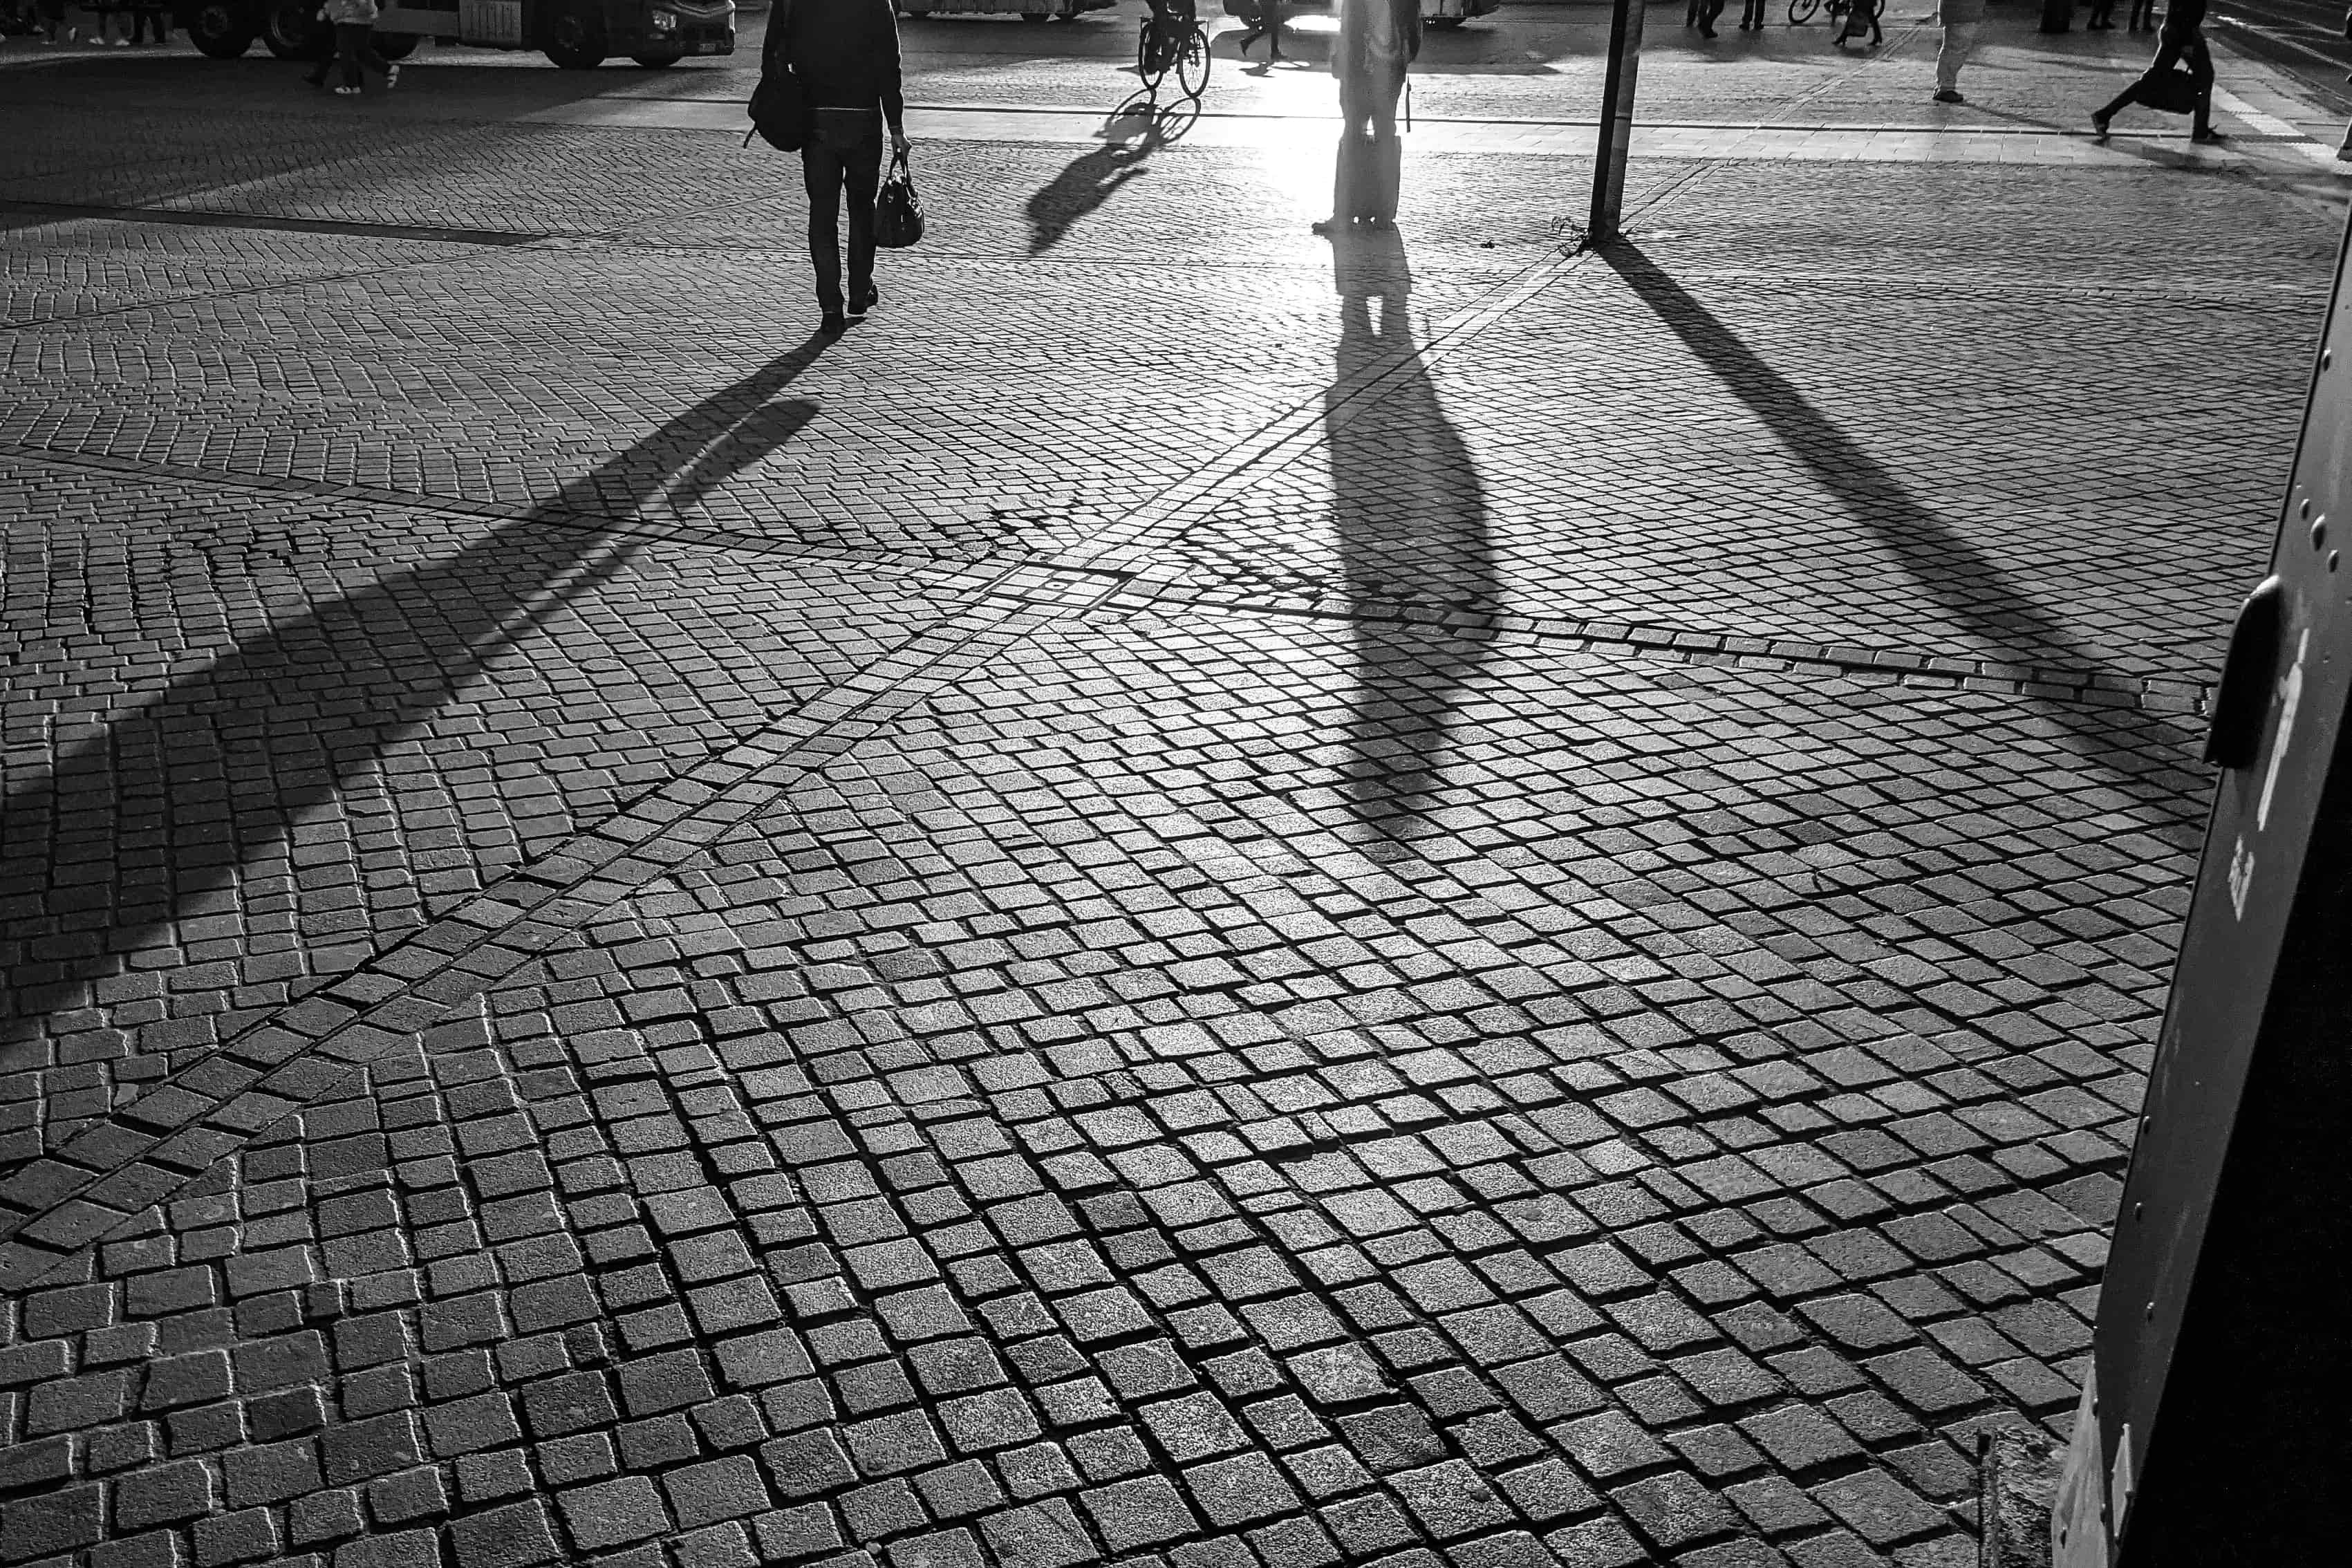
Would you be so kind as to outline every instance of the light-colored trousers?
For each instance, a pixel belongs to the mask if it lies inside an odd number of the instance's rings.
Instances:
[[[1974,47],[1981,23],[1946,23],[1943,27],[1942,39],[1937,60],[1936,80],[1938,90],[1956,90],[1960,69]]]

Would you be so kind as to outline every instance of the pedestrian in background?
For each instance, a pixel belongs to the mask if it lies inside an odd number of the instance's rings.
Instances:
[[[1378,229],[1392,225],[1399,200],[1402,151],[1396,126],[1396,110],[1410,65],[1417,56],[1423,32],[1420,0],[1337,0],[1340,25],[1330,61],[1337,79],[1343,126],[1336,163],[1333,216],[1311,226],[1318,234],[1339,233],[1357,221]]]
[[[170,13],[164,5],[152,3],[152,0],[141,0],[131,7],[132,29],[130,41],[135,45],[146,43],[148,32],[152,29],[153,44],[161,45],[167,43],[171,27]]]
[[[2185,68],[2196,85],[2191,141],[2200,143],[2217,143],[2225,138],[2210,126],[2210,100],[2215,74],[2209,48],[2200,33],[2208,0],[2170,0],[2156,54],[2148,68],[2121,93],[2091,116],[2095,140],[2105,141],[2113,115],[2134,102],[2153,105],[2177,64]]]
[[[1869,45],[1875,46],[1884,41],[1877,15],[1884,0],[1853,0],[1846,13],[1843,28],[1833,40],[1841,50],[1848,41],[1861,38],[1867,30]]]
[[[1767,0],[1744,0],[1743,16],[1738,26],[1740,30],[1761,30],[1765,27]]]
[[[824,331],[839,333],[878,304],[878,289],[874,284],[876,196],[879,186],[886,123],[893,151],[903,157],[911,145],[903,130],[902,66],[893,0],[794,0],[788,25],[785,57],[802,85],[811,121],[802,153],[804,185],[809,203],[808,240]],[[845,201],[848,211],[847,286],[845,293],[840,222]]]
[[[2154,0],[2133,0],[2127,18],[2129,30],[2135,33],[2154,28]]]
[[[2114,0],[2091,0],[2089,19],[2086,24],[2086,30],[2113,30],[2111,18]]]
[[[379,14],[377,0],[327,0],[316,15],[334,26],[335,53],[320,60],[306,79],[312,87],[321,87],[331,66],[340,65],[342,80],[333,90],[340,96],[355,96],[361,92],[363,68],[383,76],[387,90],[397,85],[400,67],[383,58],[372,47],[373,26]]]
[[[1249,28],[1239,41],[1238,51],[1244,58],[1250,45],[1262,36],[1269,40],[1269,62],[1285,59],[1281,47],[1286,18],[1283,7],[1283,0],[1260,0]]]
[[[1725,0],[1699,0],[1697,24],[1702,37],[1711,40],[1717,37],[1714,23],[1724,7]]]
[[[1937,61],[1935,101],[1955,105],[1966,101],[1958,88],[1959,72],[1976,44],[1985,12],[1985,0],[1943,0],[1939,10],[1944,26]]]

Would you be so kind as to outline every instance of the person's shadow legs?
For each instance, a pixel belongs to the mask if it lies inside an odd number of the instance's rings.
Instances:
[[[1447,417],[1413,340],[1409,307],[1411,277],[1402,240],[1393,228],[1343,230],[1333,235],[1335,284],[1341,299],[1341,326],[1326,415],[1333,529],[1352,616],[1356,691],[1347,727],[1341,790],[1367,837],[1406,839],[1431,829],[1430,814],[1443,807],[1444,755],[1454,710],[1487,654],[1476,635],[1403,626],[1387,608],[1402,602],[1447,609],[1490,608],[1496,591],[1483,488],[1466,446]]]

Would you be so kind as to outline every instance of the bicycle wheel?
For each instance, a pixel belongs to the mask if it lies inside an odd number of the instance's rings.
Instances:
[[[1821,0],[1790,0],[1788,14],[1790,26],[1797,26],[1808,23],[1818,8]]]
[[[1210,77],[1212,59],[1209,41],[1204,29],[1195,23],[1186,36],[1177,59],[1177,68],[1181,86],[1188,98],[1197,102],[1202,97]]]
[[[1165,64],[1157,56],[1154,20],[1148,16],[1140,24],[1137,55],[1137,72],[1146,89],[1154,95],[1165,70]]]

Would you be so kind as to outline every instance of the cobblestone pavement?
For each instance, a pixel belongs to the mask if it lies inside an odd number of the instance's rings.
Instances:
[[[1703,47],[1654,26],[1643,106],[1692,138],[1635,163],[1626,247],[1578,253],[1595,31],[1589,13],[1540,11],[1431,41],[1400,234],[1326,243],[1328,77],[1220,68],[1208,119],[1110,129],[1134,7],[1066,27],[908,23],[929,236],[883,262],[881,310],[838,342],[814,336],[790,165],[737,144],[745,61],[589,75],[428,47],[393,97],[310,98],[282,63],[24,48],[0,56],[0,515],[6,517],[0,884],[0,1566],[401,1568],[836,1563],[843,1568],[1496,1568],[1514,1564],[1955,1568],[1972,1560],[1972,1437],[1988,1424],[2067,1421],[2204,800],[2199,720],[2230,608],[2262,569],[2343,214],[2326,110],[2268,68],[2225,58],[2227,158],[2189,153],[2163,125],[2105,158],[2058,133],[2137,50],[1997,20],[1964,113],[1927,106],[1928,34],[1840,59],[1819,27]]]

